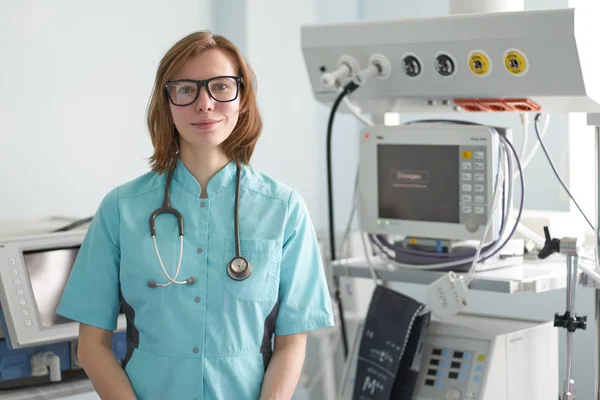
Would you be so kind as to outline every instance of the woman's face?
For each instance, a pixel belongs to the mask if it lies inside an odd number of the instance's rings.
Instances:
[[[201,87],[199,95],[193,103],[183,106],[177,106],[169,102],[174,123],[180,135],[180,143],[183,151],[185,146],[196,152],[215,151],[230,135],[238,121],[241,94],[238,90],[237,82],[229,79],[220,79],[209,82],[211,94],[218,99],[229,100],[237,94],[235,101],[225,102],[216,101],[208,92],[206,86]],[[219,49],[211,49],[187,60],[171,81],[182,80],[193,80],[200,81],[222,76],[238,76],[238,72],[228,54]],[[195,98],[197,87],[191,83],[173,84],[168,92],[179,104],[183,104]]]

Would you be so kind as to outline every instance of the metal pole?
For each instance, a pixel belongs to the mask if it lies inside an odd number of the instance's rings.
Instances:
[[[575,288],[577,272],[577,256],[567,255],[567,301],[566,316],[570,319],[575,316],[574,308],[575,298]],[[565,379],[563,387],[563,393],[562,400],[571,400],[575,398],[574,393],[574,381],[572,377],[573,343],[574,339],[574,331],[568,330],[566,339],[567,341],[567,346]]]
[[[573,332],[567,331],[566,338],[567,343],[566,362],[565,381],[563,387],[563,400],[571,398],[570,381],[571,381],[572,361],[573,339]],[[573,280],[572,276],[573,264],[573,256],[567,256],[567,302],[566,315],[570,317],[573,315],[572,302],[572,295],[573,291],[572,284]]]

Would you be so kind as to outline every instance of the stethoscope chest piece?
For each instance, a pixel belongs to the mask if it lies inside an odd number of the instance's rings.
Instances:
[[[235,256],[229,263],[227,269],[228,275],[233,279],[239,281],[244,280],[250,276],[252,269],[251,263],[245,258],[240,256]]]

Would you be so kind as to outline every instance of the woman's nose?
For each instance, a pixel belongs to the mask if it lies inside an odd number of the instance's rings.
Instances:
[[[210,96],[206,87],[202,87],[199,94],[196,107],[198,111],[204,111],[204,112],[213,110],[214,108],[214,99]]]

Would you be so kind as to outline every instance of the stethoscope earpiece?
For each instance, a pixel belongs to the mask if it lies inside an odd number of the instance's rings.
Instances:
[[[169,283],[165,284],[161,284],[159,285],[156,281],[152,280],[150,280],[147,282],[147,286],[150,288],[156,288],[160,286],[167,286],[171,284]],[[191,278],[187,278],[184,282],[181,283],[186,284],[195,284],[196,282],[196,278],[194,277],[189,277]]]
[[[252,271],[252,267],[250,262],[241,256],[237,256],[231,260],[228,265],[227,271],[229,276],[233,279],[239,281],[244,280],[249,277]]]

